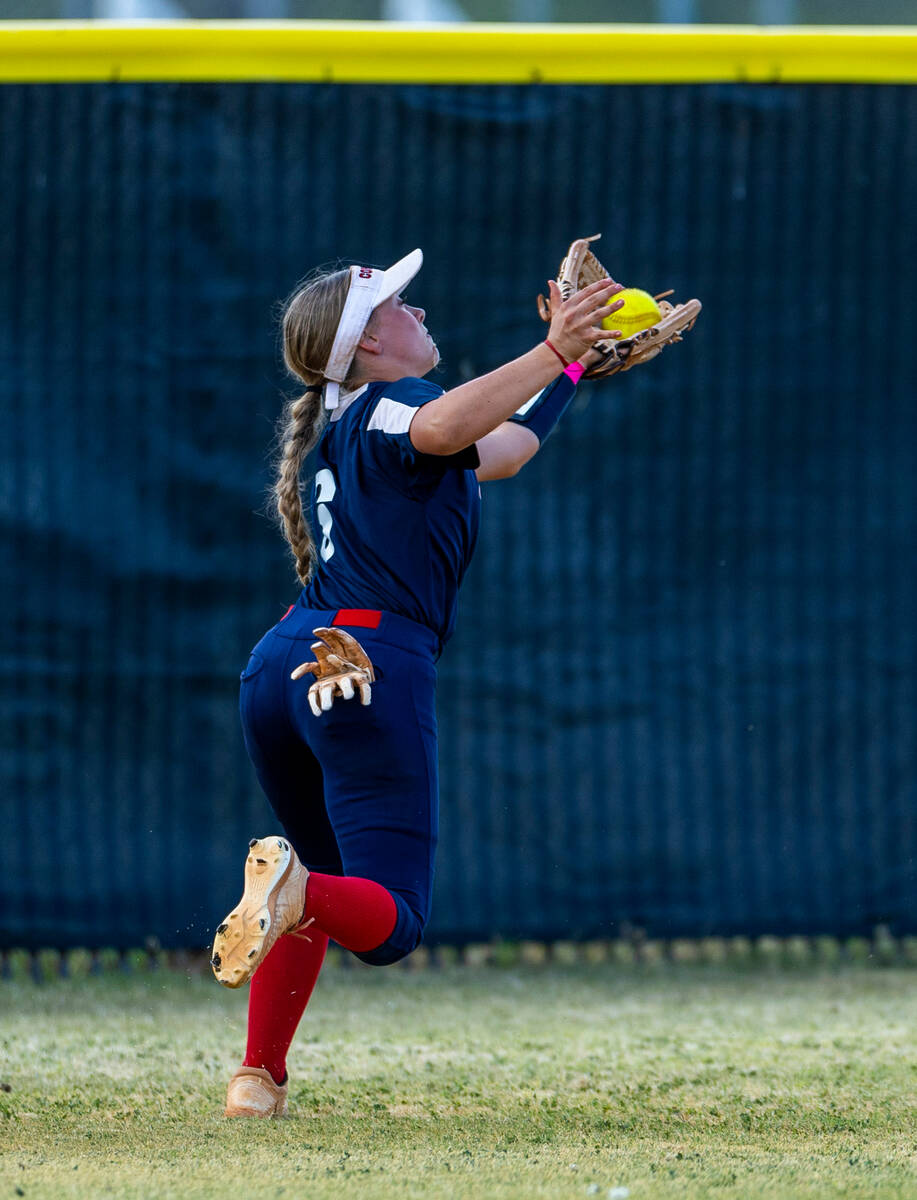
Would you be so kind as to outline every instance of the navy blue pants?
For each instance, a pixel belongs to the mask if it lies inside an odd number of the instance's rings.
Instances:
[[[399,960],[418,946],[430,909],[438,826],[438,786],[435,704],[435,659],[440,649],[436,635],[425,627],[391,613],[382,613],[377,629],[338,623],[335,611],[308,610],[302,600],[256,645],[241,679],[240,709],[246,747],[262,787],[284,831],[304,864],[318,873],[366,877],[389,889],[395,900],[399,918],[385,944],[358,957],[379,966]],[[361,642],[377,671],[370,706],[337,697],[331,710],[316,718],[306,698],[313,675],[292,682],[290,672],[302,662],[312,660],[313,629],[337,624]]]

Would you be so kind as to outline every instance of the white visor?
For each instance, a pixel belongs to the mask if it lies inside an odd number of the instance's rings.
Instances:
[[[324,374],[329,381],[325,388],[325,406],[330,409],[337,408],[340,384],[344,381],[349,370],[359,342],[373,310],[385,301],[402,290],[416,275],[422,266],[423,256],[421,249],[415,249],[386,270],[357,266],[350,266],[350,287]]]

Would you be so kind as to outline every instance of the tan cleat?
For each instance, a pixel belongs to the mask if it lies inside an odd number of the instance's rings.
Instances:
[[[287,839],[278,835],[250,841],[245,868],[245,888],[240,902],[217,928],[211,962],[216,979],[227,987],[238,988],[247,982],[280,936],[311,923],[301,925],[308,871],[302,864]]]
[[[277,1085],[268,1071],[263,1069],[243,1066],[231,1078],[228,1088],[225,1117],[253,1117],[262,1118],[281,1117],[286,1116],[288,1084]]]

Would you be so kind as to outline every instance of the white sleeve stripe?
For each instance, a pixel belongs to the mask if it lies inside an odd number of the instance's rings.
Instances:
[[[526,414],[541,397],[545,389],[542,389],[522,405],[513,415],[518,416],[522,416]]]
[[[407,432],[417,408],[397,402],[384,396],[377,405],[367,426],[367,430],[376,429],[386,433],[399,434]]]

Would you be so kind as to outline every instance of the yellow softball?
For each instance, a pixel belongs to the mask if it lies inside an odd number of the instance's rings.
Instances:
[[[601,321],[602,328],[610,330],[621,330],[621,338],[626,338],[655,324],[661,319],[661,311],[655,299],[648,293],[638,288],[626,288],[610,297],[609,305],[624,299],[624,306]]]

